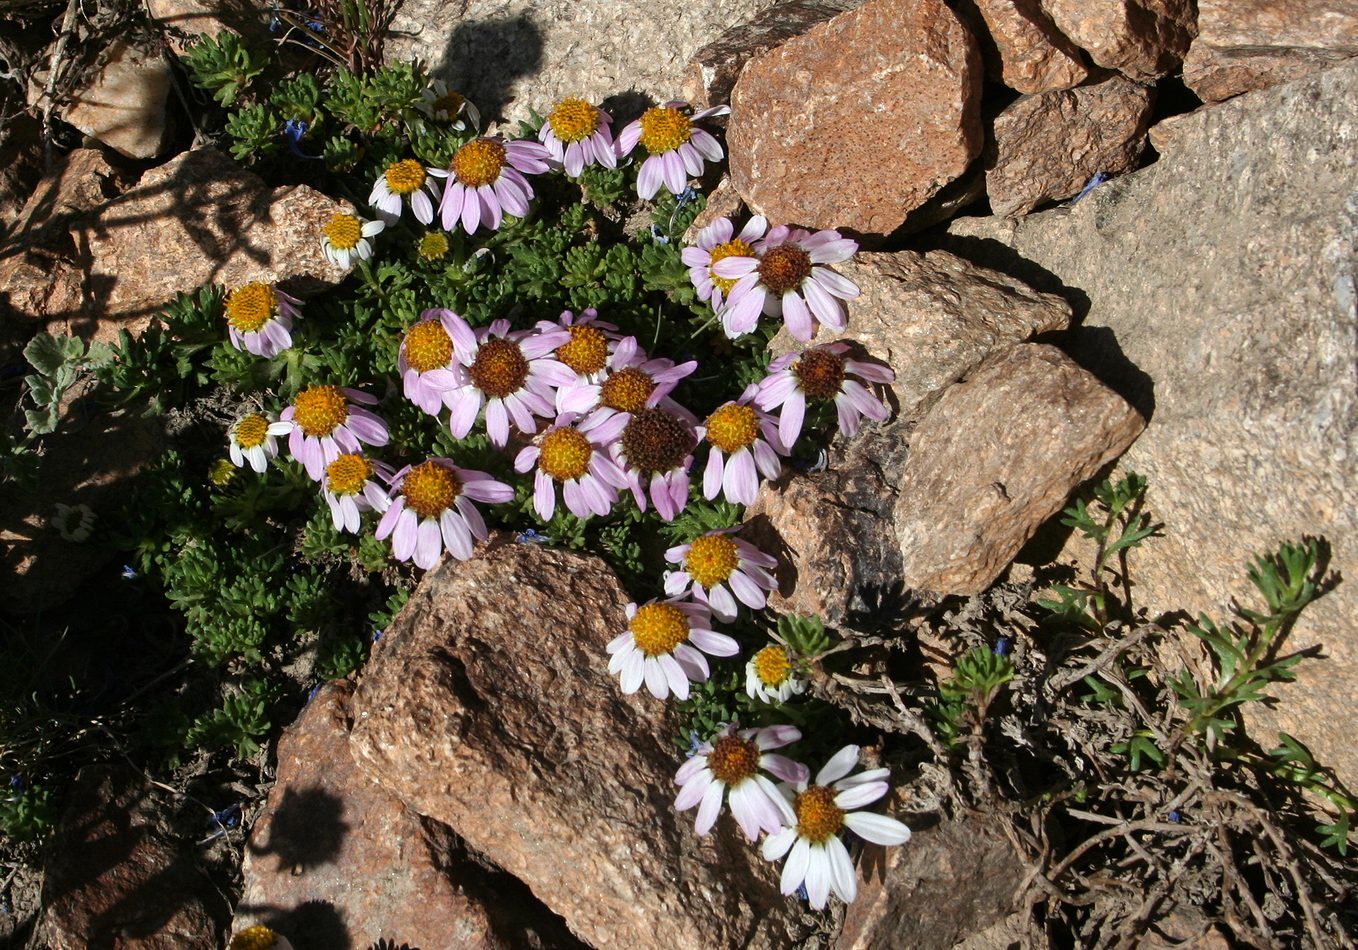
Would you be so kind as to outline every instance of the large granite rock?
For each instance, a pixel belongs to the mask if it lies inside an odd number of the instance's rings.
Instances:
[[[959,0],[956,6],[976,35],[984,58],[987,77],[1021,93],[1032,94],[1071,88],[1083,82],[1090,75],[1078,48],[1058,30],[1041,8],[1039,0]]]
[[[594,946],[645,948],[786,947],[800,940],[798,908],[778,893],[776,872],[725,818],[706,840],[695,836],[691,815],[675,813],[673,775],[682,759],[671,744],[675,727],[665,705],[646,694],[624,696],[607,669],[606,643],[626,628],[626,593],[602,561],[589,556],[505,542],[464,563],[449,560],[430,572],[380,642],[353,699],[351,748],[363,771],[422,814],[448,825],[475,850],[528,885],[576,934]]]
[[[1171,73],[1180,65],[1196,32],[1194,0],[1040,0],[1042,8],[1061,31],[1089,54],[1096,64],[1119,71],[1133,79],[1149,82]]]
[[[1117,75],[1103,82],[1070,90],[1024,97],[1011,104],[995,117],[993,125],[994,158],[985,178],[992,211],[998,215],[1025,214],[1043,203],[1074,196],[1096,172],[1114,176],[1135,168],[1144,147],[1153,101],[1152,89]]]
[[[887,234],[967,169],[983,143],[979,109],[982,69],[976,41],[961,21],[941,0],[870,0],[747,62],[733,92],[728,137],[731,177],[749,206],[778,222],[817,228],[844,228],[861,233]]]
[[[250,831],[242,871],[244,884],[232,931],[263,923],[290,938],[295,950],[325,950],[336,945],[367,947],[384,938],[429,950],[487,950],[520,945],[513,938],[532,915],[532,899],[520,893],[492,893],[491,873],[467,858],[449,830],[416,814],[358,770],[349,751],[348,702],[353,686],[340,682],[322,687],[278,742],[276,779],[265,810]],[[306,916],[319,904],[329,908],[336,933],[309,933]]]
[[[949,388],[916,427],[897,485],[894,525],[902,560],[901,578],[905,588],[943,594],[978,595],[998,577],[1042,523],[1062,509],[1072,491],[1121,454],[1143,429],[1145,420],[1123,399],[1052,346],[1021,343],[991,359],[965,381]]]
[[[710,0],[702,3],[680,4],[649,0],[403,0],[385,44],[387,61],[418,59],[476,103],[488,120],[503,116],[512,126],[534,109],[545,115],[561,97],[576,96],[598,103],[611,97],[616,119],[626,121],[639,115],[645,100],[663,102],[676,97],[693,54],[732,26],[773,5],[777,0]]]
[[[157,791],[142,777],[128,768],[99,765],[82,768],[72,788],[66,812],[48,843],[41,915],[29,946],[46,950],[89,950],[100,946],[130,950],[214,950],[221,946],[221,926],[228,910],[224,898],[197,867],[190,852],[167,831]]]
[[[170,63],[162,53],[144,51],[123,38],[116,38],[108,47],[99,70],[89,83],[73,91],[68,102],[62,106],[61,117],[83,132],[130,159],[149,159],[158,155],[168,146],[169,132],[166,109],[172,79]]]
[[[1358,5],[1349,0],[1198,0],[1199,33],[1184,61],[1184,81],[1198,96],[1208,101],[1220,101],[1244,92],[1262,89],[1327,68],[1344,59],[1358,56]]]
[[[947,247],[1078,299],[1088,311],[1071,347],[1074,356],[1128,396],[1149,417],[1149,428],[1118,466],[1149,477],[1149,504],[1166,529],[1131,561],[1138,603],[1154,611],[1179,609],[1225,616],[1231,598],[1254,603],[1244,572],[1247,557],[1308,534],[1324,536],[1333,546],[1332,568],[1346,580],[1303,613],[1286,646],[1289,651],[1319,644],[1326,658],[1301,664],[1298,684],[1275,688],[1278,705],[1246,707],[1266,748],[1274,726],[1295,734],[1351,783],[1358,779],[1358,750],[1351,741],[1348,712],[1358,699],[1358,407],[1358,315],[1355,311],[1355,241],[1358,237],[1358,121],[1349,105],[1358,99],[1358,65],[1350,63],[1295,83],[1249,94],[1180,119],[1158,163],[1098,188],[1079,205],[1019,219],[964,219],[952,223]]]

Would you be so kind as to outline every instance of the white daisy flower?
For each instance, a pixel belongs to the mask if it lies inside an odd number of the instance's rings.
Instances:
[[[664,588],[667,596],[691,595],[695,600],[707,604],[718,619],[724,622],[734,621],[738,611],[737,600],[754,610],[762,610],[766,604],[766,591],[774,590],[778,584],[768,570],[777,566],[776,559],[762,552],[747,542],[729,536],[735,529],[711,531],[690,543],[669,548],[665,555],[667,561],[680,564],[682,569],[670,572],[666,578]]]
[[[231,343],[237,348],[265,358],[272,358],[292,346],[291,328],[294,320],[300,316],[298,299],[267,283],[253,281],[235,289],[226,297],[225,310]]]
[[[55,506],[55,512],[50,521],[64,540],[79,543],[88,540],[92,532],[96,518],[91,508],[84,504],[69,505],[58,502]]]
[[[757,214],[747,222],[738,235],[734,234],[734,223],[728,218],[721,218],[699,231],[696,245],[684,248],[681,253],[682,260],[689,268],[690,281],[694,286],[700,299],[709,302],[715,311],[721,312],[725,293],[729,293],[737,281],[717,276],[712,269],[715,263],[729,257],[756,257],[755,242],[764,236],[767,226],[767,218]]]
[[[369,197],[369,203],[378,210],[379,215],[386,224],[394,224],[400,217],[404,203],[408,202],[416,219],[427,226],[434,220],[434,202],[439,196],[439,187],[432,182],[432,178],[447,178],[448,171],[427,167],[413,159],[404,159],[391,164],[375,182]]]
[[[393,556],[400,561],[413,560],[416,566],[426,570],[434,566],[445,549],[457,560],[467,560],[473,555],[474,541],[488,538],[488,530],[483,518],[473,502],[497,504],[511,501],[515,492],[511,487],[494,479],[488,473],[459,468],[448,458],[432,458],[416,466],[407,466],[396,473],[392,480],[390,503],[374,534],[378,541],[391,537]]]
[[[882,422],[890,415],[886,405],[870,391],[867,384],[889,384],[896,377],[891,369],[878,363],[845,358],[850,346],[841,341],[778,357],[770,364],[768,375],[759,385],[754,404],[768,412],[781,406],[778,428],[779,441],[786,452],[791,450],[801,431],[808,400],[834,401],[840,431],[850,438],[857,433],[861,417]]]
[[[355,260],[368,260],[372,254],[372,244],[368,239],[382,232],[386,225],[382,220],[365,221],[355,215],[346,212],[333,215],[322,229],[322,248],[327,259],[339,266],[349,270]]]
[[[464,131],[479,127],[481,119],[478,108],[458,92],[450,88],[446,82],[440,79],[434,79],[429,87],[421,93],[422,101],[415,106],[429,118],[449,123],[455,131]]]
[[[293,429],[289,423],[278,420],[270,414],[255,412],[243,416],[232,425],[229,431],[229,455],[232,463],[237,467],[243,467],[248,463],[255,472],[263,474],[269,461],[277,457],[279,450],[276,437],[288,434]]]
[[[361,513],[365,511],[386,512],[390,502],[387,491],[372,478],[376,474],[389,483],[394,477],[390,466],[370,460],[358,453],[345,453],[327,465],[322,483],[322,493],[330,510],[336,530],[356,533],[360,530]]]
[[[859,746],[849,745],[840,750],[816,775],[815,783],[809,786],[804,778],[796,783],[796,794],[785,788],[781,791],[790,798],[793,817],[785,822],[786,826],[766,838],[761,849],[763,856],[772,862],[787,856],[781,876],[780,892],[789,896],[805,884],[809,903],[817,910],[824,908],[831,890],[846,903],[854,900],[857,893],[856,873],[849,852],[837,834],[845,827],[872,844],[901,845],[910,840],[911,830],[899,821],[877,814],[858,811],[888,794],[887,769],[876,769],[849,776],[859,758]]]
[[[768,704],[781,704],[805,691],[806,683],[796,675],[797,671],[792,654],[784,647],[778,644],[770,644],[752,656],[746,666],[746,691],[750,698],[756,698]]]
[[[710,500],[722,493],[730,503],[748,505],[755,501],[761,475],[768,480],[778,479],[783,468],[777,455],[783,451],[774,419],[751,404],[757,392],[757,384],[750,384],[738,399],[725,403],[708,416],[701,431],[710,448],[703,479],[703,495]]]
[[[289,450],[292,457],[302,463],[312,480],[323,481],[326,466],[344,453],[357,453],[361,451],[360,442],[380,448],[388,443],[390,434],[387,424],[378,416],[363,406],[377,405],[378,399],[355,389],[324,385],[312,385],[300,391],[291,405],[282,412],[281,419],[289,425]]]
[[[610,129],[612,118],[606,111],[579,98],[569,97],[558,102],[544,122],[539,133],[539,139],[556,161],[561,164],[570,178],[578,177],[586,165],[598,164],[610,169],[616,168],[617,156]]]
[[[764,772],[788,782],[804,783],[808,775],[806,766],[768,750],[783,747],[801,738],[800,730],[790,724],[737,731],[729,725],[718,735],[699,746],[696,752],[676,773],[676,782],[682,786],[674,804],[680,812],[699,805],[695,826],[698,835],[706,835],[716,822],[724,797],[729,801],[733,815],[748,841],[755,841],[761,830],[773,834],[787,824],[795,823],[796,817],[789,802]]]
[[[606,649],[610,655],[609,673],[620,676],[622,692],[631,695],[644,683],[655,698],[665,700],[672,692],[679,700],[688,699],[690,682],[703,682],[711,674],[704,653],[714,656],[733,656],[740,650],[734,639],[711,630],[708,610],[702,604],[672,600],[653,601],[639,607],[634,602],[627,605],[628,630],[610,642]]]
[[[646,200],[652,199],[662,185],[675,195],[681,194],[688,185],[689,177],[701,177],[706,162],[720,162],[724,156],[722,148],[714,137],[694,124],[698,120],[730,114],[730,106],[713,107],[688,115],[689,104],[682,100],[673,100],[663,105],[649,109],[637,120],[624,127],[618,136],[617,149],[620,156],[629,155],[639,143],[649,153],[639,169],[637,185],[639,197]]]
[[[234,935],[228,945],[227,950],[293,950],[293,946],[287,938],[277,933],[265,925],[256,925],[245,929]]]
[[[522,474],[534,468],[534,509],[544,521],[551,521],[556,507],[556,486],[560,484],[565,505],[577,518],[586,519],[592,515],[606,516],[618,499],[618,490],[629,487],[628,477],[608,453],[609,444],[621,433],[625,420],[617,418],[602,421],[591,419],[579,422],[574,414],[560,414],[552,426],[518,454],[514,464],[515,470]]]
[[[457,325],[466,323],[456,314],[451,317],[454,327],[455,357],[464,369],[459,374],[462,385],[446,394],[445,401],[451,410],[449,424],[451,433],[460,440],[468,434],[484,406],[487,431],[493,444],[500,449],[508,442],[511,421],[520,432],[532,436],[537,430],[536,416],[552,419],[556,388],[575,380],[575,372],[555,358],[554,351],[571,340],[569,331],[537,332],[510,332],[508,321],[501,319],[475,333],[467,346],[470,327],[465,334]]]

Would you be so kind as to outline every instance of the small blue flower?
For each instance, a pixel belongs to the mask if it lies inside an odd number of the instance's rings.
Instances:
[[[135,580],[139,576],[138,573],[133,566],[125,564],[122,568],[121,575],[122,579],[127,580]]]
[[[686,754],[686,758],[691,758],[696,754],[698,749],[701,744],[701,740],[696,730],[691,730],[689,734],[689,747]]]
[[[234,803],[226,808],[213,813],[209,821],[209,826],[223,830],[236,827],[240,824],[241,804]]]
[[[323,684],[318,683],[312,687],[308,693],[306,701],[309,703],[317,694],[321,689]]]
[[[1010,640],[1006,637],[1000,637],[994,647],[994,654],[1001,657],[1005,657],[1010,652]]]
[[[516,541],[521,544],[541,544],[546,543],[550,540],[549,537],[531,528],[520,532],[517,536]]]
[[[381,639],[385,631],[381,629],[374,628],[371,635],[371,642],[375,644]]]
[[[310,160],[319,160],[321,156],[313,156],[303,153],[300,148],[300,141],[306,134],[309,127],[307,122],[294,118],[286,120],[282,134],[288,144],[290,152],[297,157]]]
[[[1079,193],[1068,202],[1068,206],[1072,206],[1076,204],[1089,194],[1093,190],[1109,180],[1109,175],[1104,172],[1096,172],[1087,182]]]
[[[9,786],[11,790],[22,793],[26,788],[26,781],[24,777],[21,773],[12,773],[9,780]]]
[[[1171,810],[1168,815],[1169,822],[1180,823],[1182,816],[1177,810]]]

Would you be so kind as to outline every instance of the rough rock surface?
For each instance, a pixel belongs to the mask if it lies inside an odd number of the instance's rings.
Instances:
[[[886,234],[900,226],[909,214],[965,172],[982,145],[979,103],[982,78],[979,51],[970,32],[942,0],[871,0],[748,62],[734,88],[728,134],[731,176],[750,207],[778,222],[817,228],[843,227],[863,233]]]
[[[22,113],[12,119],[4,135],[0,137],[0,239],[4,238],[10,227],[18,218],[22,209],[43,177],[43,158],[41,140],[41,124],[34,116]]]
[[[1005,918],[1012,905],[1025,868],[999,828],[977,817],[954,820],[916,832],[906,847],[885,849],[871,848],[878,869],[861,888],[858,899],[847,909],[838,950],[950,950],[961,941]],[[864,866],[874,862],[865,857]]]
[[[384,937],[429,950],[496,948],[507,946],[497,935],[486,903],[466,891],[479,889],[486,872],[457,853],[452,834],[416,814],[360,772],[349,753],[347,703],[352,687],[343,682],[323,687],[279,740],[276,779],[265,811],[251,830],[243,864],[244,887],[232,931],[261,922],[290,937],[298,950],[323,942],[318,920],[303,920],[322,906],[328,909],[331,946],[366,947]]]
[[[68,807],[48,845],[42,901],[43,912],[29,946],[53,950],[87,950],[98,947],[117,947],[126,950],[216,950],[221,944],[219,919],[229,910],[208,879],[194,867],[193,858],[161,830],[157,819],[156,790],[129,770],[110,766],[87,766],[77,775]]]
[[[146,8],[151,18],[164,30],[170,45],[181,54],[200,36],[216,36],[227,29],[245,36],[247,42],[260,48],[269,41],[267,8],[261,8],[244,0],[146,0]]]
[[[351,748],[362,769],[422,814],[451,826],[472,848],[528,885],[575,933],[594,946],[688,948],[793,946],[799,940],[797,907],[778,894],[775,870],[747,845],[726,815],[707,839],[696,838],[691,815],[674,813],[672,776],[679,762],[666,705],[645,694],[624,697],[607,669],[606,643],[626,627],[624,590],[598,558],[504,542],[464,563],[449,561],[430,572],[380,642],[354,698]]]
[[[966,595],[980,593],[993,582],[1042,523],[1061,510],[1073,489],[1120,455],[1142,430],[1146,422],[1128,403],[1052,346],[1021,343],[987,362],[971,378],[948,389],[915,428],[899,483],[894,522],[902,559],[902,581],[907,589]]]
[[[561,97],[576,96],[607,104],[620,122],[637,117],[648,102],[663,102],[676,97],[693,54],[734,24],[745,21],[777,0],[714,0],[693,5],[646,0],[404,0],[385,44],[387,61],[422,59],[437,75],[468,96],[489,120],[501,115],[511,123],[528,118],[530,108],[545,115]]]
[[[1344,59],[1358,56],[1358,6],[1349,0],[1198,0],[1198,35],[1184,61],[1184,83],[1206,101],[1220,101],[1245,92],[1266,88],[1329,67]]]
[[[1194,0],[1040,0],[1042,8],[1064,34],[1086,51],[1098,65],[1117,70],[1134,79],[1149,82],[1174,71],[1182,61],[1196,32]]]
[[[171,66],[163,54],[145,52],[122,38],[112,41],[106,60],[91,84],[73,92],[70,100],[62,109],[62,119],[128,158],[147,159],[157,156],[167,146],[168,132],[166,108],[171,82]]]
[[[77,235],[77,243],[88,252],[92,295],[106,316],[121,320],[147,315],[181,292],[189,292],[211,282],[233,287],[253,280],[290,282],[288,288],[304,293],[337,283],[348,272],[326,260],[320,245],[321,229],[333,214],[355,210],[304,185],[269,189],[260,179],[214,149],[202,147],[147,172],[135,187],[104,206]]]
[[[683,84],[683,97],[697,108],[729,103],[733,87],[745,63],[753,57],[775,47],[846,10],[861,4],[864,0],[787,0],[760,12],[747,22],[732,27],[695,53],[688,67]]]
[[[1131,564],[1139,604],[1153,611],[1181,609],[1224,617],[1230,598],[1255,603],[1244,573],[1247,557],[1308,534],[1327,537],[1334,548],[1330,566],[1346,580],[1302,614],[1286,645],[1289,651],[1320,643],[1327,659],[1301,663],[1298,683],[1273,688],[1280,701],[1272,710],[1250,704],[1260,743],[1269,748],[1274,726],[1294,734],[1351,783],[1358,779],[1358,754],[1346,715],[1358,696],[1358,460],[1358,316],[1355,312],[1355,241],[1358,237],[1357,121],[1349,104],[1358,99],[1357,63],[1235,99],[1177,120],[1175,135],[1156,164],[1102,186],[1077,206],[1020,219],[973,219],[954,222],[952,248],[1050,289],[1072,288],[1089,310],[1072,344],[1076,356],[1131,399],[1150,418],[1149,428],[1118,466],[1149,477],[1149,506],[1167,527]]]
[[[996,215],[1025,214],[1042,203],[1076,195],[1091,176],[1100,171],[1114,176],[1135,168],[1144,146],[1153,100],[1153,90],[1118,75],[1095,85],[1021,98],[1003,110],[994,120],[995,157],[985,179],[992,210]]]
[[[957,7],[977,37],[985,62],[987,77],[1021,93],[1030,94],[1067,89],[1078,85],[1090,75],[1078,48],[1058,30],[1041,8],[1039,0],[961,0]]]
[[[816,340],[817,344],[844,338],[861,345],[867,354],[890,365],[897,377],[891,387],[893,408],[902,418],[917,419],[945,387],[977,368],[990,354],[1040,333],[1065,329],[1072,319],[1070,305],[1054,294],[1036,292],[1021,281],[946,252],[919,253],[904,251],[892,253],[863,252],[835,269],[860,287],[860,297],[849,303],[847,329],[840,335],[823,330]],[[770,346],[778,353],[803,347],[782,330]]]
[[[858,284],[863,292],[851,305],[847,332],[840,337],[860,345],[867,354],[889,364],[897,375],[888,398],[897,419],[880,427],[868,426],[862,436],[839,448],[825,470],[766,486],[746,515],[752,538],[765,549],[780,552],[779,590],[770,600],[776,611],[820,615],[832,623],[865,624],[900,594],[901,558],[891,521],[910,431],[914,423],[947,387],[982,364],[987,358],[1037,334],[1067,327],[1071,308],[1057,296],[1032,291],[1022,283],[944,252],[863,253],[837,269]],[[773,349],[782,352],[801,347],[784,332],[774,339]],[[842,539],[844,543],[824,544],[827,537]],[[837,338],[823,333],[821,343]]]

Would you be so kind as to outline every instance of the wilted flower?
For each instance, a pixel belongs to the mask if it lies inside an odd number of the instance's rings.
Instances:
[[[681,100],[673,100],[661,106],[649,109],[637,120],[624,127],[617,139],[619,155],[629,155],[639,143],[649,152],[638,173],[638,195],[648,201],[656,194],[662,184],[676,196],[686,190],[688,178],[702,176],[705,161],[720,162],[724,154],[718,141],[694,123],[705,118],[729,114],[730,106],[718,106],[702,110],[690,116],[686,113],[690,104]]]
[[[799,729],[789,725],[737,731],[729,725],[720,734],[700,745],[695,753],[676,773],[676,782],[682,786],[674,804],[680,812],[699,805],[695,826],[698,835],[706,835],[716,822],[724,796],[728,798],[733,816],[748,840],[754,841],[761,830],[772,834],[797,819],[787,800],[765,773],[790,782],[805,782],[808,772],[806,767],[782,755],[767,751],[785,746],[802,738]]]
[[[858,297],[859,287],[825,265],[849,260],[857,250],[857,243],[830,229],[813,233],[778,225],[756,247],[758,258],[731,256],[711,265],[715,276],[736,281],[727,296],[723,321],[728,337],[740,336],[753,330],[761,312],[773,316],[781,315],[792,337],[804,342],[812,340],[816,321],[835,331],[844,329],[846,316],[842,301]]]
[[[540,174],[550,169],[550,156],[545,146],[529,141],[507,141],[499,137],[482,137],[463,145],[452,157],[441,205],[442,228],[451,231],[460,224],[467,234],[472,234],[484,223],[491,231],[499,228],[505,212],[520,218],[528,214],[528,204],[534,193],[525,174]]]
[[[668,597],[689,594],[695,599],[708,605],[716,617],[724,622],[733,621],[737,615],[737,599],[751,609],[760,610],[766,606],[766,591],[776,589],[777,583],[768,570],[776,566],[776,559],[762,552],[747,542],[730,536],[734,529],[707,532],[690,543],[670,548],[665,555],[667,561],[680,564],[682,569],[671,572],[666,578],[664,588]]]
[[[421,93],[422,100],[416,107],[426,115],[438,121],[449,122],[454,130],[461,131],[478,127],[480,123],[480,112],[471,102],[440,79],[434,79],[429,87]]]
[[[616,153],[610,130],[612,118],[606,111],[578,98],[566,98],[557,103],[541,127],[539,138],[554,160],[563,165],[567,174],[572,177],[578,177],[586,165],[598,164],[611,169],[616,167]]]
[[[264,473],[268,462],[278,456],[277,437],[288,434],[293,428],[291,424],[277,420],[268,414],[255,412],[246,415],[237,420],[229,429],[229,453],[231,461],[236,467],[243,467],[247,462],[256,473]]]
[[[361,406],[377,404],[377,399],[358,390],[327,385],[314,385],[303,389],[280,415],[283,421],[290,423],[289,450],[293,458],[302,463],[313,480],[319,481],[324,477],[325,467],[344,453],[361,453],[361,442],[380,448],[389,441],[389,431],[383,419]]]
[[[628,630],[608,643],[607,650],[611,655],[608,668],[611,674],[619,675],[622,692],[627,695],[636,692],[644,682],[648,690],[658,699],[666,699],[672,693],[680,700],[688,699],[690,682],[703,682],[711,675],[704,653],[714,656],[733,656],[740,648],[734,639],[709,629],[710,619],[707,609],[701,604],[671,600],[653,601],[638,607],[634,602],[627,605]]]
[[[385,223],[391,224],[399,220],[404,202],[408,202],[416,219],[426,225],[432,222],[434,214],[434,202],[438,197],[438,186],[430,179],[447,177],[449,172],[425,166],[413,159],[405,159],[393,163],[377,178],[369,197],[369,203],[376,208]]]
[[[790,451],[801,431],[808,399],[835,402],[840,432],[851,437],[857,433],[861,416],[881,422],[889,415],[887,408],[867,387],[865,383],[887,384],[895,380],[894,372],[882,364],[846,358],[850,346],[842,341],[780,356],[770,364],[768,376],[759,384],[755,402],[762,410],[770,411],[781,406],[778,428],[779,440],[784,449]]]
[[[292,346],[291,330],[293,321],[299,316],[299,300],[266,283],[255,281],[233,290],[226,299],[225,310],[231,342],[237,348],[265,358],[271,358]]]
[[[860,748],[851,744],[838,751],[815,777],[815,784],[808,786],[805,778],[796,781],[796,794],[781,789],[791,800],[793,816],[785,821],[786,826],[767,837],[761,848],[763,856],[771,861],[787,856],[781,876],[781,892],[788,896],[804,885],[812,908],[824,908],[831,890],[845,902],[854,901],[857,892],[856,875],[851,858],[837,833],[846,827],[868,842],[884,845],[904,845],[911,837],[910,829],[899,821],[877,814],[857,811],[888,794],[887,769],[868,770],[852,777],[847,775],[858,762]]]
[[[396,473],[392,481],[390,505],[378,525],[375,536],[379,541],[391,536],[393,556],[399,561],[413,560],[417,567],[428,569],[435,565],[443,549],[461,561],[472,557],[474,540],[485,540],[488,534],[483,518],[472,502],[503,503],[513,499],[514,489],[483,472],[459,468],[448,458],[432,458],[419,465],[407,466]]]

